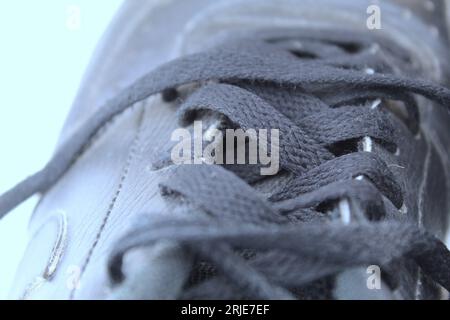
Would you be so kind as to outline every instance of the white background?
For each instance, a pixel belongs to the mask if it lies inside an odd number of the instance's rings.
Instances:
[[[75,0],[71,1],[63,0],[16,0],[1,2],[0,7],[0,172],[0,194],[25,177],[40,169],[49,159],[55,146],[57,138],[95,46],[120,4],[123,0]],[[7,297],[16,269],[27,243],[27,221],[38,198],[34,197],[10,213],[7,217],[0,221],[0,299]]]

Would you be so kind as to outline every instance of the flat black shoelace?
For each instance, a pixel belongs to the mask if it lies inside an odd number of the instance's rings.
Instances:
[[[71,167],[77,156],[85,150],[92,138],[105,124],[135,103],[160,92],[167,99],[174,99],[178,86],[195,83],[200,87],[178,108],[181,124],[188,125],[205,110],[218,113],[239,128],[280,129],[280,166],[290,179],[274,188],[267,199],[250,186],[263,179],[252,166],[183,165],[175,167],[169,180],[161,182],[161,192],[168,197],[182,197],[207,215],[202,219],[170,219],[158,222],[142,214],[137,226],[114,247],[109,264],[111,279],[117,283],[123,279],[121,268],[123,255],[132,248],[149,245],[162,239],[172,239],[182,244],[200,258],[212,264],[219,272],[187,288],[182,297],[260,298],[273,299],[294,297],[291,289],[354,266],[375,264],[384,265],[401,258],[412,258],[428,276],[448,290],[450,286],[450,253],[442,242],[417,226],[397,220],[391,210],[398,210],[403,204],[402,190],[389,168],[375,153],[353,151],[337,155],[332,148],[341,142],[370,137],[388,149],[394,149],[398,140],[397,120],[385,110],[365,108],[368,100],[379,99],[402,101],[409,112],[405,124],[413,135],[419,131],[419,117],[414,93],[450,109],[450,90],[418,78],[420,72],[412,68],[408,55],[394,44],[377,38],[377,45],[365,35],[345,32],[282,30],[232,41],[204,52],[186,56],[161,66],[140,79],[100,109],[62,145],[45,168],[22,182],[0,197],[0,218],[34,193],[44,193]],[[324,219],[324,213],[318,210],[321,204],[347,199],[354,214],[362,217],[348,225]],[[383,196],[393,205],[387,208]],[[359,176],[365,176],[364,180],[353,180]],[[390,48],[387,53],[379,48]],[[250,252],[248,257],[241,252]]]

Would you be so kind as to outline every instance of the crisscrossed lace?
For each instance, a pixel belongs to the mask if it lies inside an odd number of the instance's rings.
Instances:
[[[183,57],[164,65],[149,73],[100,109],[62,146],[44,169],[22,182],[0,197],[0,217],[33,194],[46,191],[65,173],[98,130],[112,118],[137,102],[161,91],[166,99],[175,98],[174,89],[184,84],[197,83],[201,86],[180,105],[179,114],[181,123],[187,125],[206,109],[225,116],[228,121],[241,128],[280,128],[280,165],[287,178],[281,183],[274,183],[274,188],[266,197],[250,186],[263,180],[253,166],[235,166],[185,165],[174,168],[170,179],[161,183],[162,193],[168,197],[183,197],[206,214],[204,218],[157,221],[142,216],[137,226],[114,247],[109,264],[111,277],[116,283],[122,280],[121,264],[123,256],[131,248],[148,245],[162,239],[170,239],[180,242],[201,258],[213,264],[213,275],[203,281],[193,284],[183,293],[183,297],[257,298],[294,298],[295,288],[353,266],[373,264],[386,265],[399,258],[412,258],[433,280],[450,290],[450,253],[440,241],[417,226],[400,221],[396,212],[403,204],[403,191],[389,168],[376,154],[354,151],[336,155],[332,148],[339,142],[371,137],[389,150],[394,150],[400,134],[398,120],[384,110],[365,108],[366,102],[376,98],[402,101],[408,111],[407,126],[413,135],[419,131],[419,115],[413,94],[419,94],[449,109],[450,91],[443,87],[418,79],[421,71],[412,67],[408,55],[395,45],[384,39],[368,39],[365,35],[315,31],[279,30],[272,32],[258,33],[244,39],[234,40],[204,52]],[[357,221],[348,225],[334,221],[319,209],[320,205],[347,198]],[[365,180],[350,180],[363,175]]]

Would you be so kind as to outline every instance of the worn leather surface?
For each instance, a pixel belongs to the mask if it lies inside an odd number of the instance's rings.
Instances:
[[[53,298],[57,299],[80,298],[104,298],[108,284],[105,280],[105,258],[113,239],[119,237],[125,229],[130,217],[146,211],[163,212],[157,191],[159,173],[148,171],[152,160],[159,151],[155,142],[164,137],[170,138],[170,133],[178,126],[174,111],[161,102],[159,97],[153,97],[121,115],[100,132],[87,151],[76,162],[66,175],[46,193],[37,207],[30,223],[30,233],[34,235],[37,229],[42,231],[32,237],[18,271],[11,294],[11,298],[22,298],[26,292],[26,298]],[[94,70],[87,74],[62,135],[62,141],[106,100],[157,65],[171,58],[170,53],[171,46],[181,28],[204,1],[197,1],[198,5],[187,6],[183,11],[187,16],[175,19],[171,0],[145,6],[145,13],[136,18],[136,12],[142,9],[136,1],[125,6],[113,25],[104,47],[99,48]],[[46,225],[47,217],[56,211],[64,212],[68,222],[67,242],[61,260],[53,277],[35,289],[33,285],[37,277],[41,277],[51,256],[51,248],[59,235],[57,226],[52,228]],[[134,25],[125,31],[121,21],[129,18],[132,11]],[[160,28],[164,23],[165,34],[151,32],[155,28]],[[78,277],[81,287],[73,289]]]
[[[106,276],[106,259],[113,243],[141,213],[170,214],[174,209],[160,198],[157,186],[166,169],[154,171],[151,165],[160,155],[173,130],[178,127],[174,106],[163,103],[158,95],[137,104],[131,109],[116,118],[98,134],[86,152],[82,154],[65,176],[45,194],[34,212],[30,226],[31,240],[17,275],[11,297],[70,299],[93,298],[105,298],[111,294]],[[66,124],[61,140],[67,139],[71,132],[110,97],[159,64],[172,58],[179,52],[180,34],[197,35],[191,19],[208,0],[177,1],[177,10],[181,10],[182,15],[173,13],[174,1],[153,2],[145,7],[132,2],[124,7],[105,37],[95,57]],[[447,133],[450,123],[447,115],[430,105],[424,105],[422,112],[424,123],[424,133],[417,139],[400,121],[398,127],[403,133],[403,140],[399,143],[400,155],[395,155],[376,145],[374,151],[382,155],[405,190],[405,204],[409,212],[404,218],[418,221],[441,238],[446,230],[449,210],[449,162],[443,163],[442,158],[449,157],[450,138]],[[159,269],[160,278],[151,283],[162,298],[176,297],[177,285],[184,277],[183,266],[190,264],[189,258],[175,249],[170,255],[178,262],[174,270],[164,270],[163,264]],[[414,298],[416,294],[418,271],[401,274],[402,287],[399,291],[403,298]],[[46,270],[49,264],[56,263],[56,268],[49,276]],[[63,232],[61,218],[54,218],[63,216],[67,221],[67,231]],[[184,50],[189,52],[195,43],[187,43]],[[146,254],[158,256],[156,252]],[[156,263],[165,261],[155,259]],[[176,278],[172,283],[169,278]]]

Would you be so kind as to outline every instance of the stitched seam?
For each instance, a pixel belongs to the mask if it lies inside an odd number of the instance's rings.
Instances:
[[[110,119],[102,125],[86,143],[81,150],[77,153],[70,166],[63,175],[60,179],[70,171],[76,164],[84,154],[90,150],[92,146],[106,134],[107,134],[109,128],[113,126],[118,120],[128,112],[133,112],[135,104],[133,104],[130,108],[123,111],[117,114]],[[33,210],[33,214],[39,210],[42,202],[44,198],[42,195],[39,199],[34,209]],[[43,196],[51,187],[42,192]],[[146,99],[135,102],[140,103]],[[56,149],[58,150],[60,146]]]
[[[419,187],[418,210],[418,223],[420,229],[423,225],[423,201],[425,190],[427,183],[430,163],[431,157],[431,148],[429,140],[426,137],[424,133],[423,135],[426,140],[426,147],[427,147],[423,174],[421,183]],[[419,267],[417,275],[417,279],[415,293],[415,298],[416,300],[420,299],[421,292],[422,286],[422,273]]]
[[[92,257],[94,251],[102,235],[111,214],[114,208],[118,198],[123,188],[124,183],[129,173],[131,164],[137,153],[140,137],[143,119],[144,118],[145,108],[143,108],[140,113],[138,121],[138,128],[132,142],[125,165],[124,165],[120,179],[115,193],[108,207],[108,209],[104,217],[101,225],[91,246],[89,250],[86,258],[82,266],[80,273],[79,282],[81,280],[88,265]],[[70,296],[70,300],[74,299],[75,292],[77,288],[75,286],[71,291]]]

